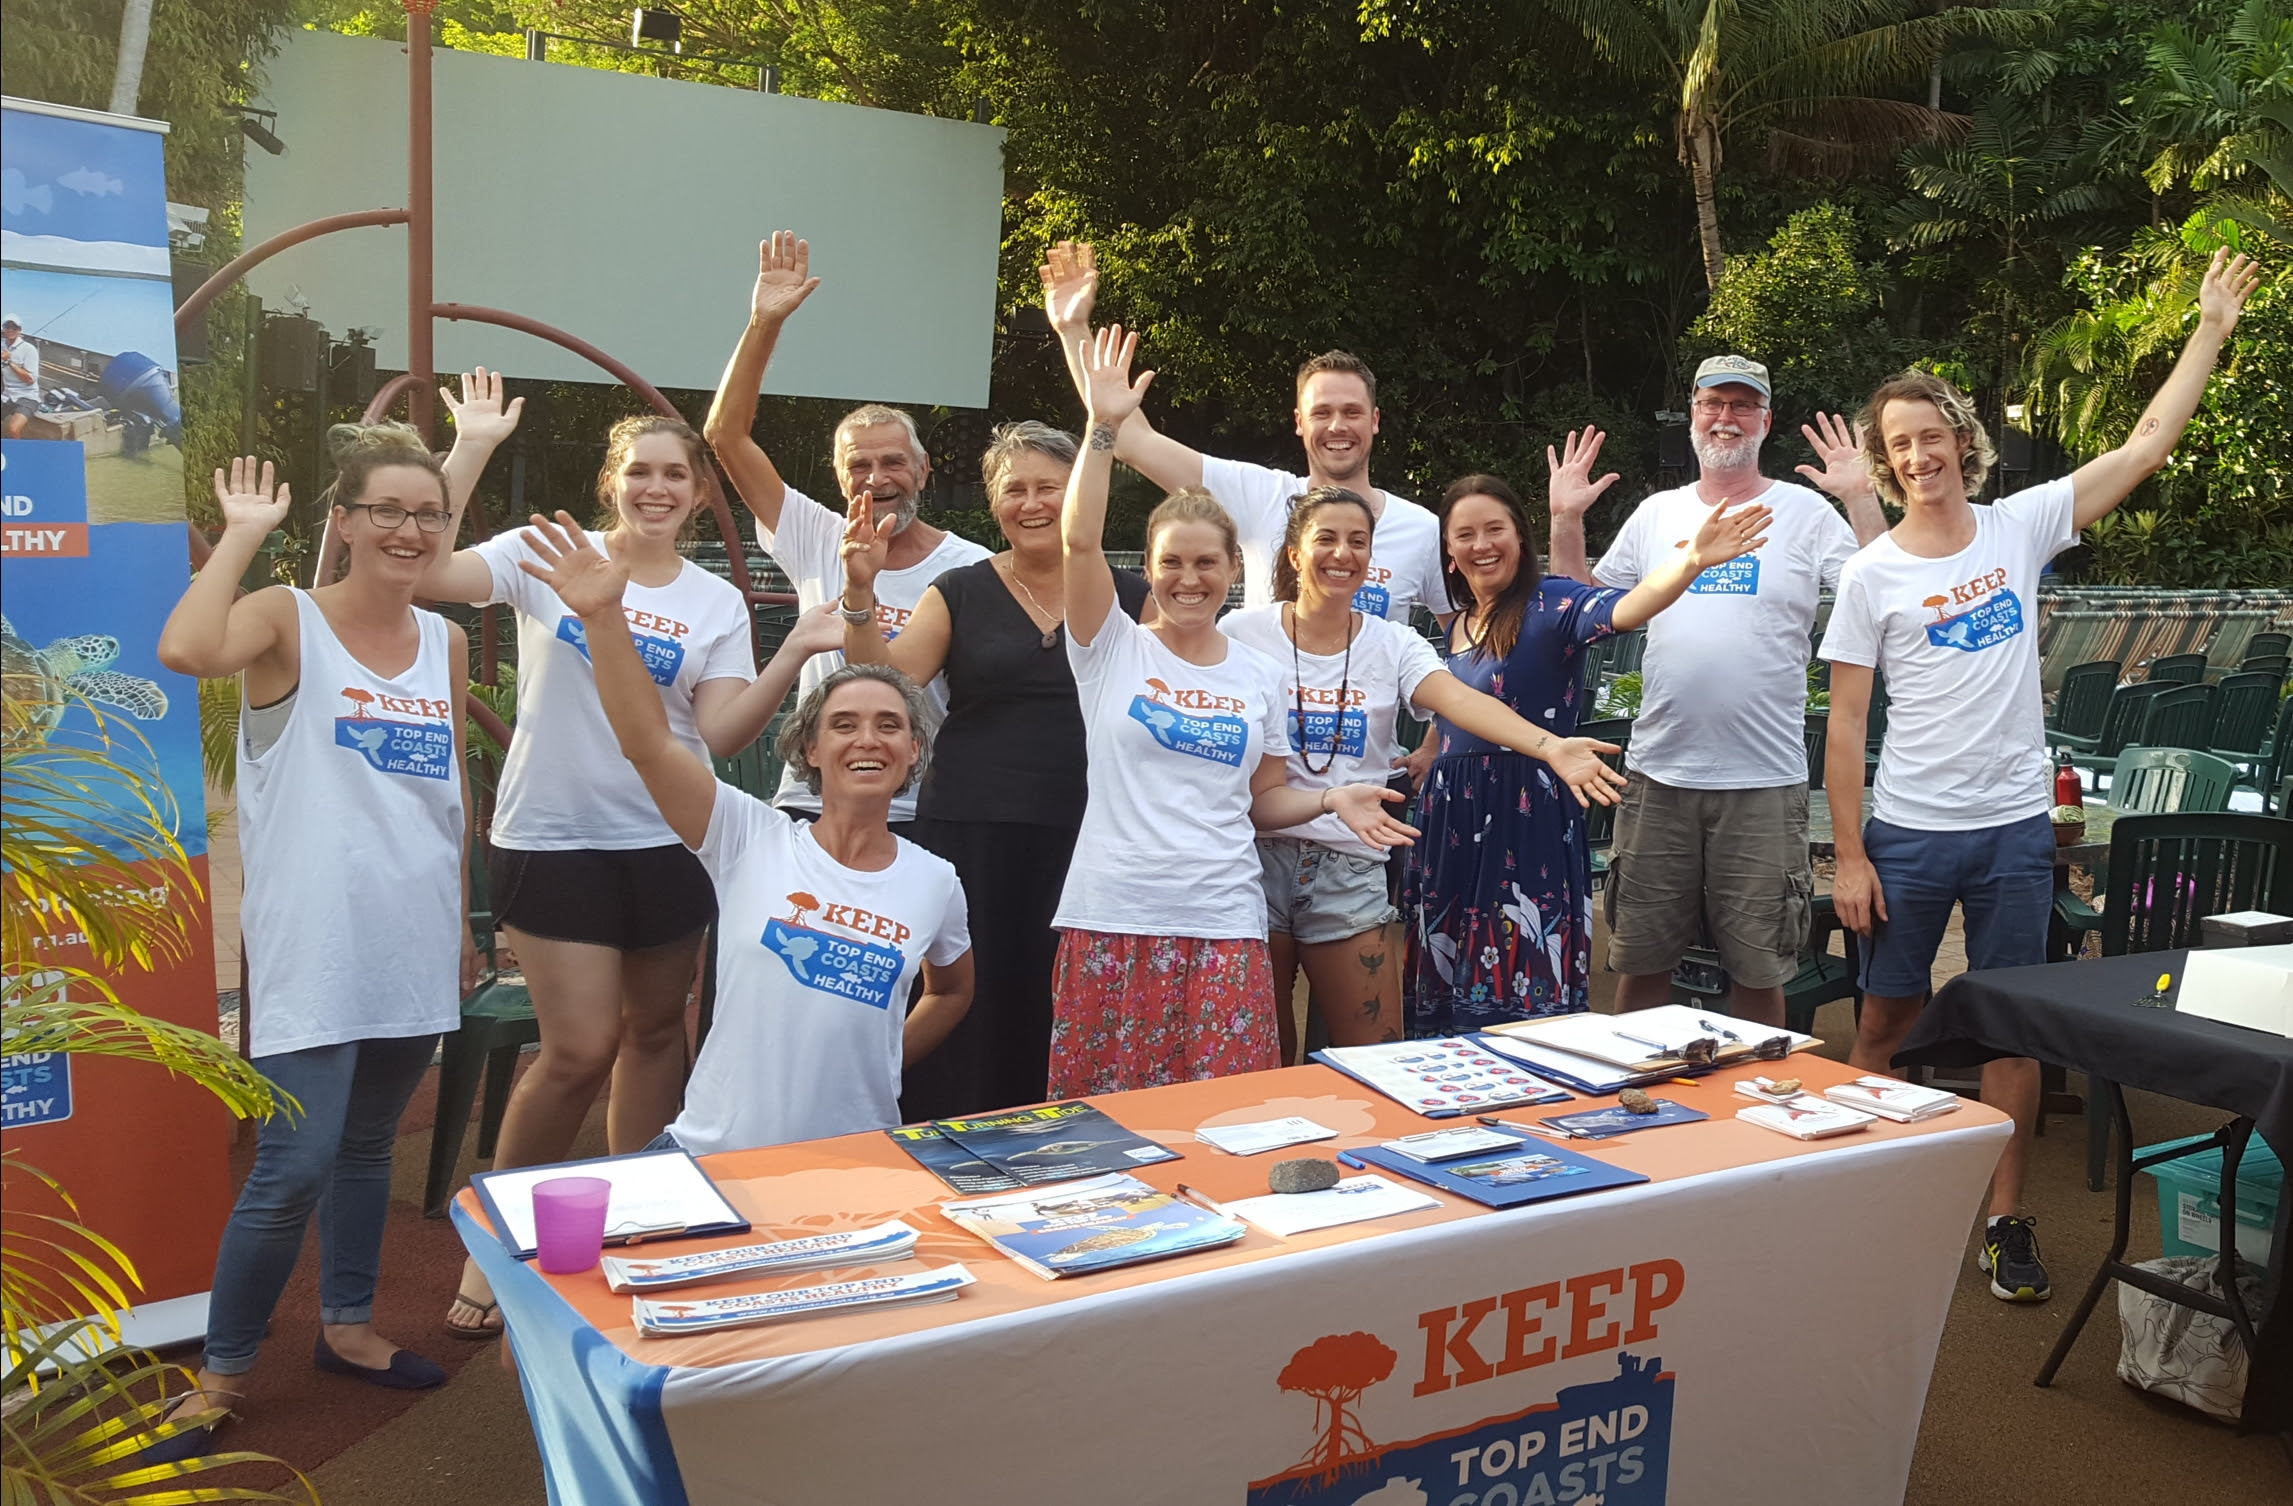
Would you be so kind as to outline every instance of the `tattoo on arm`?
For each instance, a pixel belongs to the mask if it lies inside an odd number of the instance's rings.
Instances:
[[[1088,438],[1089,448],[1096,452],[1110,451],[1114,448],[1116,440],[1115,430],[1105,425],[1093,425]]]
[[[2146,437],[2159,429],[2160,423],[2157,417],[2153,416],[2144,420],[2139,431],[2141,436]]]

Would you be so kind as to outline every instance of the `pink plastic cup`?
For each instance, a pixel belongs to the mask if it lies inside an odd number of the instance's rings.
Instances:
[[[612,1183],[602,1178],[570,1175],[537,1183],[532,1187],[538,1263],[544,1271],[555,1274],[575,1274],[594,1269],[599,1263]]]

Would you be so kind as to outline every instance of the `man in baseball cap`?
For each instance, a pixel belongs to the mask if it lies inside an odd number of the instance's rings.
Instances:
[[[0,320],[0,382],[0,407],[6,413],[5,432],[8,438],[21,438],[30,415],[38,411],[40,399],[40,359],[37,347],[23,337],[20,322],[12,315]]]
[[[1779,1027],[1784,1021],[1783,985],[1795,974],[1809,928],[1812,882],[1807,839],[1808,768],[1804,739],[1805,677],[1818,598],[1857,549],[1887,527],[1846,421],[1818,413],[1822,431],[1802,429],[1827,468],[1798,470],[1846,504],[1846,517],[1816,490],[1762,475],[1759,451],[1771,428],[1773,387],[1767,367],[1742,355],[1722,353],[1697,366],[1690,403],[1690,440],[1700,471],[1694,484],[1648,497],[1587,575],[1583,513],[1616,477],[1590,478],[1602,436],[1595,429],[1569,435],[1566,455],[1551,457],[1552,570],[1617,589],[1636,585],[1693,536],[1715,505],[1760,502],[1774,511],[1766,542],[1757,552],[1703,571],[1679,601],[1647,626],[1642,705],[1626,750],[1628,781],[1615,824],[1605,901],[1620,1011],[1668,1003],[1673,969],[1702,932],[1731,978],[1731,1012]]]

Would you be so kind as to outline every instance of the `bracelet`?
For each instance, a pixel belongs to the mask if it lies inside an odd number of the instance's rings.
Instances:
[[[872,623],[877,619],[873,607],[856,609],[850,606],[844,598],[840,596],[838,606],[840,615],[844,621],[855,625]]]
[[[1328,802],[1335,789],[1326,788],[1318,801],[1318,809],[1320,813],[1329,813],[1330,808]]]

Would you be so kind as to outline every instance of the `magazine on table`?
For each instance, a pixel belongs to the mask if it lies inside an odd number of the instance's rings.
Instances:
[[[1583,1012],[1493,1026],[1495,1033],[1540,1044],[1622,1068],[1645,1072],[1694,1066],[1723,1065],[1761,1055],[1763,1048],[1777,1058],[1819,1042],[1811,1036],[1681,1005],[1668,1005],[1615,1016]],[[1698,1044],[1709,1043],[1708,1055]]]
[[[1247,1231],[1244,1223],[1120,1173],[1054,1187],[941,1204],[941,1210],[950,1220],[1039,1275],[1052,1278],[1091,1273],[1221,1246],[1239,1240]]]
[[[663,1257],[605,1257],[600,1264],[610,1290],[617,1292],[649,1292],[766,1273],[791,1272],[839,1266],[866,1266],[906,1259],[914,1252],[919,1232],[897,1219],[871,1228]]]
[[[1711,1117],[1707,1113],[1664,1098],[1656,1098],[1656,1112],[1640,1114],[1618,1105],[1568,1114],[1545,1117],[1537,1122],[1551,1130],[1574,1138],[1601,1139],[1669,1125],[1703,1121]]]
[[[1802,1094],[1785,1103],[1748,1106],[1737,1111],[1737,1119],[1804,1141],[1859,1131],[1876,1122],[1875,1116],[1835,1103],[1815,1094]]]
[[[520,1259],[533,1259],[537,1252],[533,1186],[561,1177],[596,1177],[611,1183],[603,1242],[633,1244],[652,1239],[749,1232],[751,1224],[737,1212],[690,1154],[678,1148],[629,1155],[477,1173],[470,1182],[504,1244]]]
[[[855,1309],[913,1305],[950,1300],[976,1279],[962,1263],[922,1272],[783,1290],[712,1298],[649,1300],[641,1296],[632,1300],[633,1319],[641,1336],[669,1337]]]
[[[1897,1122],[1919,1122],[1958,1110],[1963,1102],[1955,1093],[1878,1075],[1868,1075],[1824,1089],[1823,1096],[1832,1102]]]
[[[1182,1158],[1179,1152],[1130,1131],[1089,1103],[1063,1102],[992,1115],[935,1121],[932,1127],[995,1170],[1026,1186],[1081,1179]]]
[[[1648,1182],[1647,1175],[1608,1164],[1547,1141],[1523,1136],[1512,1150],[1477,1158],[1438,1164],[1419,1163],[1376,1146],[1345,1152],[1359,1162],[1392,1171],[1422,1183],[1491,1207],[1508,1207]]]
[[[897,1126],[884,1132],[899,1146],[957,1193],[976,1194],[1018,1189],[1024,1184],[982,1160],[929,1124]]]
[[[1452,1037],[1328,1048],[1312,1053],[1310,1059],[1343,1072],[1425,1117],[1440,1118],[1550,1101],[1558,1091],[1522,1066],[1467,1038]]]

